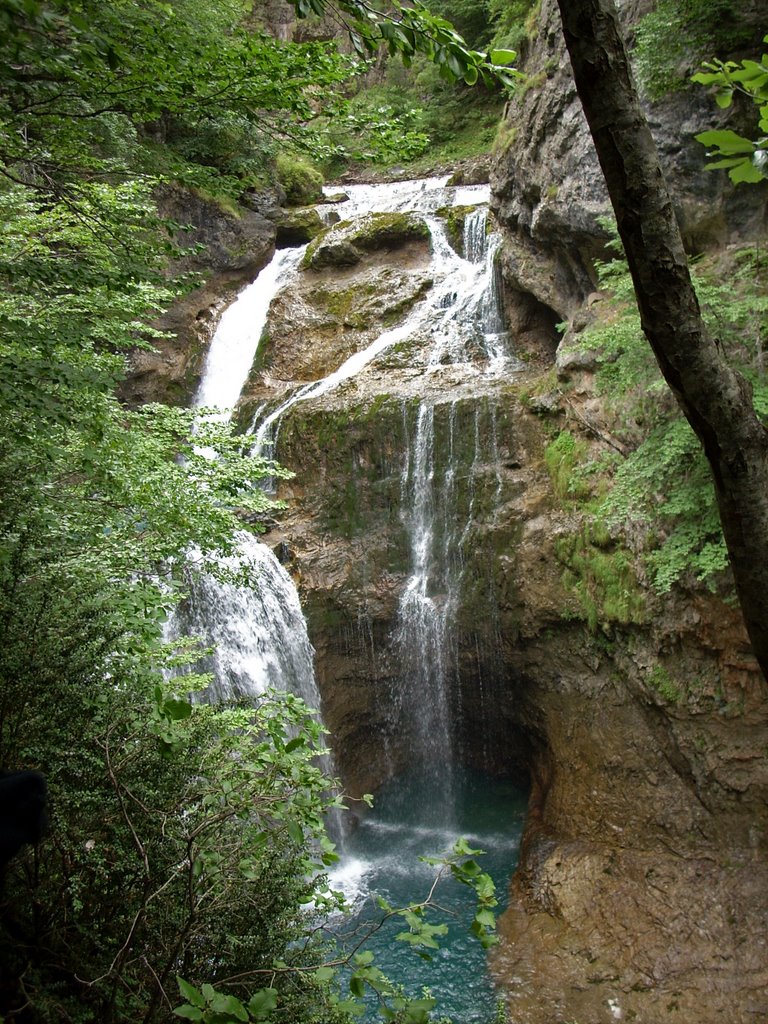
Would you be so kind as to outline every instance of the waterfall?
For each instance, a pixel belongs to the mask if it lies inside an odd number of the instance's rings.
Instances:
[[[169,622],[168,637],[186,634],[197,636],[214,652],[203,661],[202,669],[213,673],[213,680],[203,697],[210,700],[255,699],[269,688],[288,690],[303,698],[310,707],[318,709],[321,702],[314,675],[313,652],[295,584],[270,549],[251,534],[242,530],[237,537],[237,553],[220,561],[226,575],[248,575],[249,586],[238,586],[194,570],[195,552],[190,553],[188,565],[188,597]],[[269,265],[263,269],[255,281],[240,292],[234,303],[224,312],[211,343],[194,403],[197,407],[216,407],[215,418],[228,422],[248,376],[268,314],[270,303],[300,262],[305,247],[277,251]]]
[[[401,591],[392,641],[398,664],[398,683],[388,715],[392,737],[404,726],[414,739],[413,754],[433,780],[445,815],[449,806],[456,739],[452,722],[452,687],[456,686],[458,650],[455,619],[460,603],[463,551],[471,530],[473,507],[471,468],[467,484],[469,503],[458,512],[455,448],[457,405],[426,398],[409,407],[412,418],[401,474],[401,511],[409,552],[408,574]],[[277,446],[280,424],[285,414],[297,403],[321,398],[365,371],[396,344],[417,337],[423,356],[425,380],[447,365],[459,366],[468,379],[483,375],[492,377],[516,365],[504,326],[495,261],[500,239],[488,231],[486,186],[450,189],[444,179],[349,187],[347,199],[333,207],[344,222],[375,212],[419,212],[429,229],[431,289],[396,326],[385,329],[364,348],[355,352],[324,378],[299,386],[272,410],[262,401],[253,417],[254,450],[271,455]],[[312,669],[313,653],[293,582],[266,546],[244,533],[232,569],[248,564],[258,583],[252,588],[241,588],[193,573],[189,600],[181,613],[184,628],[215,648],[208,665],[216,678],[207,696],[217,699],[248,698],[271,686],[297,691],[312,707],[320,704]],[[248,377],[273,297],[297,274],[305,248],[282,250],[225,313],[211,345],[195,404],[221,407],[220,418],[229,418]],[[449,243],[443,209],[449,206],[471,207],[464,216],[462,256]],[[479,461],[481,448],[475,416],[474,463]],[[436,409],[440,409],[441,448],[436,443]]]
[[[458,645],[455,620],[460,603],[463,550],[471,531],[473,511],[472,473],[482,454],[476,413],[474,452],[467,482],[469,503],[459,511],[456,493],[457,469],[454,454],[457,408],[455,401],[441,406],[441,419],[448,408],[447,439],[437,455],[435,398],[424,398],[412,409],[415,420],[409,428],[405,409],[407,443],[401,475],[401,513],[409,551],[408,576],[402,588],[392,637],[398,683],[384,714],[389,724],[382,755],[392,771],[396,737],[404,733],[413,738],[412,755],[432,779],[440,808],[435,814],[449,815],[456,742],[452,720],[452,692],[458,678]],[[414,305],[401,323],[382,331],[368,346],[353,353],[324,378],[301,385],[268,412],[261,406],[253,421],[254,451],[277,456],[280,423],[296,404],[320,399],[365,371],[396,344],[417,337],[423,354],[425,380],[448,365],[460,367],[468,378],[484,375],[490,378],[517,367],[504,324],[496,263],[500,238],[488,230],[488,186],[450,189],[443,178],[422,181],[348,187],[346,200],[333,207],[344,223],[378,212],[413,212],[422,215],[429,230],[431,258],[428,273],[433,283],[427,295]],[[445,208],[464,207],[462,256],[450,243],[446,229]]]
[[[223,313],[207,354],[200,383],[193,404],[199,407],[214,407],[218,409],[217,419],[228,421],[247,380],[266,321],[271,301],[290,274],[298,265],[306,247],[278,250],[269,264],[261,271],[256,280],[241,291],[234,302]]]
[[[290,691],[301,697],[310,707],[319,708],[320,700],[313,671],[313,653],[296,589],[289,575],[269,548],[244,530],[237,536],[238,554],[222,560],[222,568],[241,574],[245,568],[253,581],[251,586],[236,586],[204,573],[190,572],[189,596],[177,617],[176,629],[180,633],[198,636],[214,647],[200,667],[214,677],[203,698],[214,701],[253,700],[270,688]]]
[[[487,228],[488,220],[486,207],[479,207],[467,214],[464,221],[463,240],[463,247],[465,258],[471,263],[479,263],[485,256],[488,250],[488,241]]]
[[[421,404],[418,410],[415,434],[407,448],[402,477],[402,505],[410,549],[411,572],[400,598],[395,636],[400,666],[400,676],[397,699],[390,713],[390,727],[395,731],[403,730],[407,721],[415,738],[414,760],[418,768],[430,778],[436,798],[432,810],[439,821],[450,820],[453,789],[454,744],[450,703],[453,645],[450,635],[457,596],[452,561],[456,551],[450,515],[454,505],[452,493],[455,477],[450,469],[444,473],[442,480],[436,480],[435,419],[433,405]],[[449,449],[452,445],[453,423],[452,417]]]

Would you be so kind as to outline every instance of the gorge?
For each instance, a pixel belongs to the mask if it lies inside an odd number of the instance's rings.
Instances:
[[[737,605],[708,465],[650,351],[563,43],[564,0],[432,0],[406,5],[399,25],[366,0],[172,0],[168,3],[12,0],[0,6],[0,480],[0,770],[45,776],[50,828],[13,855],[0,877],[0,1018],[10,1024],[166,1024],[180,1017],[209,1024],[349,1024],[365,1002],[400,998],[375,986],[379,964],[418,1001],[395,1009],[395,1024],[564,1024],[751,1024],[768,1019],[768,694]],[[690,270],[721,375],[698,374],[715,393],[724,377],[744,382],[730,419],[749,419],[765,449],[768,184],[741,151],[736,162],[751,180],[735,186],[725,167],[708,170],[702,131],[761,156],[754,97],[689,81],[702,60],[734,58],[766,88],[765,5],[756,0],[616,0],[632,57],[682,233],[674,266]],[[381,929],[374,959],[339,956],[339,889],[366,915],[377,894],[396,903],[423,899],[434,867],[417,858],[442,852],[460,835],[483,850],[498,892],[497,945],[485,952],[465,928],[478,906],[451,903],[445,948],[419,946],[421,918],[405,916],[406,942]],[[631,209],[637,238],[650,220],[635,203],[615,203],[620,227]],[[339,816],[327,775],[338,776],[351,809]],[[456,16],[472,37],[468,51],[442,19]],[[573,10],[606,10],[614,0],[573,0]],[[720,447],[736,463],[743,446]]]
[[[574,425],[597,453],[607,448],[594,383],[595,355],[578,349],[578,332],[606,314],[590,262],[603,251],[606,200],[556,36],[543,32],[531,62],[549,67],[543,88],[526,92],[509,114],[521,140],[538,137],[538,147],[514,142],[495,162],[491,203],[502,236],[491,244],[504,283],[499,295],[510,331],[503,355],[489,345],[498,328],[477,331],[476,254],[461,261],[442,233],[455,220],[450,242],[460,253],[478,224],[463,207],[477,202],[481,189],[446,200],[427,203],[433,184],[378,186],[400,219],[338,226],[310,243],[292,280],[276,297],[235,415],[246,430],[278,411],[277,455],[297,476],[278,491],[290,507],[265,538],[297,582],[307,620],[324,714],[344,787],[355,797],[407,772],[418,750],[441,779],[458,765],[531,784],[522,854],[491,965],[514,1022],[637,1020],[751,1021],[765,1014],[765,791],[766,693],[735,609],[704,589],[683,587],[660,599],[641,583],[644,612],[605,620],[591,630],[568,579],[563,541],[584,529],[584,512],[558,497],[542,455],[558,428]],[[672,172],[687,241],[693,251],[761,236],[765,216],[764,193],[733,195],[713,175]],[[683,122],[687,139],[712,115],[683,95],[654,110],[660,142],[672,169],[693,164],[693,149],[679,156],[679,133],[666,127]],[[351,186],[335,216],[351,210],[377,187]],[[404,674],[418,682],[418,704],[402,683]],[[565,319],[571,327],[562,345],[554,326]],[[460,287],[450,279],[450,268],[461,269]],[[422,700],[438,680],[440,693]]]
[[[661,1020],[680,1009],[700,1020],[749,1020],[761,1012],[764,968],[761,768],[765,735],[765,697],[734,610],[704,592],[678,592],[637,621],[605,622],[595,634],[585,628],[575,595],[566,586],[558,540],[580,529],[581,513],[558,502],[541,455],[552,433],[549,417],[563,415],[563,399],[535,396],[540,364],[555,347],[554,317],[540,298],[517,298],[507,279],[505,298],[511,321],[528,325],[527,363],[518,362],[514,336],[501,354],[497,299],[487,300],[496,270],[479,248],[464,261],[447,244],[443,226],[458,209],[467,232],[452,241],[461,250],[477,225],[464,200],[485,198],[479,188],[467,195],[438,181],[359,188],[389,198],[378,218],[345,219],[315,240],[275,298],[235,415],[246,430],[271,419],[278,457],[297,477],[279,486],[290,507],[264,538],[296,578],[308,622],[324,715],[344,787],[354,798],[424,763],[446,795],[452,773],[472,768],[530,783],[531,793],[521,863],[491,962],[514,1021],[538,1022],[559,1006],[563,1021]],[[577,412],[589,398],[590,361],[561,358],[559,380],[576,383],[568,399]],[[673,680],[674,690],[659,688],[657,679]]]

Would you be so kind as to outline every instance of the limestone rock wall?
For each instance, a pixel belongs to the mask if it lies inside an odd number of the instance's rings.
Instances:
[[[738,611],[704,593],[692,592],[661,601],[649,595],[644,622],[590,632],[566,619],[578,616],[558,565],[556,538],[575,525],[545,498],[522,525],[518,544],[499,558],[503,592],[516,612],[506,617],[505,658],[509,679],[494,708],[504,721],[496,729],[522,741],[530,759],[532,798],[522,855],[493,963],[515,1024],[575,1021],[596,1024],[625,1020],[658,1024],[676,1019],[740,1024],[767,1017],[768,839],[766,748],[768,693],[748,650]],[[553,0],[542,0],[540,34],[527,58],[531,83],[506,110],[506,143],[492,171],[493,207],[506,239],[501,262],[508,314],[534,358],[547,362],[547,329],[556,318],[578,322],[596,282],[591,265],[608,238],[600,219],[610,212],[600,172],[572,83]],[[766,188],[734,189],[724,172],[707,173],[695,133],[724,122],[701,89],[679,93],[647,108],[688,248],[693,253],[766,234]],[[589,385],[590,367],[584,360],[572,370],[577,392],[598,407]],[[648,4],[620,4],[628,30]],[[543,416],[563,410],[544,396],[534,404]]]
[[[591,260],[601,254],[608,234],[600,221],[612,214],[597,159],[574,86],[560,28],[556,0],[542,0],[538,32],[523,67],[530,77],[507,106],[504,125],[499,134],[500,146],[492,171],[493,209],[506,237],[501,267],[507,284],[510,318],[526,322],[541,303],[561,320],[569,318],[596,286]],[[685,242],[692,254],[740,238],[760,238],[768,226],[768,185],[751,188],[734,188],[724,171],[714,173],[704,170],[705,152],[694,137],[697,132],[731,123],[754,130],[754,111],[744,107],[728,112],[719,111],[704,89],[686,89],[645,107],[673,196]],[[651,4],[626,1],[618,5],[627,33]]]

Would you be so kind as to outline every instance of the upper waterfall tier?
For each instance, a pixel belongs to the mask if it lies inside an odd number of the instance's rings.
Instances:
[[[268,311],[263,311],[264,327],[240,404],[239,423],[254,430],[261,445],[284,414],[298,402],[316,401],[347,386],[366,387],[371,394],[404,386],[412,390],[418,376],[423,393],[431,389],[430,379],[442,375],[446,367],[475,382],[499,377],[519,368],[505,325],[496,269],[499,238],[488,230],[488,186],[449,187],[443,177],[418,181],[350,186],[332,208],[338,220],[289,263],[272,292]]]

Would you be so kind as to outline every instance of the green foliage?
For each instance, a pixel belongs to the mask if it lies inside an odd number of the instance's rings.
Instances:
[[[603,522],[598,519],[585,523],[581,530],[558,539],[554,548],[558,558],[564,566],[563,583],[577,596],[583,616],[592,632],[613,624],[639,624],[645,621],[645,601],[639,585],[633,555],[616,540]]]
[[[731,130],[710,130],[696,135],[697,140],[712,150],[708,155],[720,158],[706,166],[711,169],[722,168],[728,169],[729,176],[734,183],[756,183],[768,177],[768,54],[763,54],[760,61],[746,60],[739,63],[718,61],[704,65],[710,70],[693,75],[692,80],[700,84],[714,87],[716,104],[723,109],[732,105],[734,95],[738,93],[749,97],[758,108],[758,138],[751,140]],[[768,42],[768,35],[763,41]]]
[[[513,51],[500,48],[486,52],[471,49],[446,19],[430,11],[423,2],[407,7],[393,0],[390,13],[381,12],[363,0],[340,0],[334,7],[345,17],[350,40],[357,54],[362,58],[376,53],[384,45],[391,56],[397,54],[407,66],[417,54],[424,54],[439,70],[440,75],[448,82],[463,80],[468,86],[480,82],[489,89],[497,85],[510,89],[521,75],[509,67],[517,56]],[[292,0],[300,17],[326,13],[328,6],[327,0]]]
[[[519,50],[535,36],[537,31],[537,21],[540,10],[540,0],[489,0],[488,6],[494,32],[491,45]]]
[[[732,0],[658,0],[653,10],[642,18],[636,28],[636,44],[633,57],[639,80],[649,98],[658,99],[670,92],[681,89],[685,85],[690,68],[715,53],[726,54],[750,41],[750,29],[739,16],[739,4]]]
[[[173,178],[234,199],[248,186],[263,184],[270,174],[275,154],[288,144],[324,160],[341,151],[332,136],[346,117],[345,85],[367,67],[359,59],[340,54],[332,43],[286,43],[246,27],[247,5],[238,0],[176,0],[169,4],[96,3],[89,0],[75,9],[59,0],[23,4],[6,2],[0,13],[0,105],[3,144],[0,174],[46,191],[89,173],[93,176],[135,174]],[[399,136],[382,116],[369,123],[354,117],[354,152],[367,145],[384,147],[390,155],[398,152]]]
[[[447,933],[447,924],[430,922],[428,913],[440,910],[434,898],[440,882],[447,876],[473,889],[477,899],[477,908],[470,929],[486,949],[496,942],[493,908],[497,905],[493,880],[480,868],[476,858],[482,851],[471,848],[465,839],[459,839],[449,856],[421,858],[436,868],[435,878],[425,900],[402,908],[394,907],[381,896],[377,901],[383,917],[371,926],[370,934],[378,930],[386,920],[392,918],[400,920],[408,927],[395,936],[395,940],[408,945],[420,958],[429,959],[432,950],[439,950],[439,939]],[[328,1007],[340,1014],[360,1015],[364,1010],[364,1001],[369,994],[375,999],[378,1012],[385,1021],[394,1021],[398,1024],[428,1024],[430,1012],[436,1003],[430,992],[424,991],[421,998],[409,997],[381,971],[371,950],[359,951],[366,938],[356,935],[353,951],[347,955],[340,950],[329,962],[301,967],[304,977],[324,992]],[[238,999],[206,983],[199,988],[178,977],[179,990],[186,1002],[173,1011],[177,1016],[210,1024],[232,1024],[236,1021],[260,1021],[269,1019],[285,1010],[283,993],[274,987],[262,988]],[[291,972],[292,968],[282,961],[271,974],[272,979]],[[341,998],[345,986],[349,994]]]
[[[584,441],[575,437],[570,431],[564,430],[545,448],[544,460],[552,482],[555,494],[562,499],[577,500],[589,494],[589,488],[574,473],[576,466],[585,456],[588,447]]]
[[[647,675],[647,683],[667,702],[673,704],[679,703],[683,697],[683,693],[680,687],[675,683],[667,670],[662,665],[656,664]]]
[[[633,548],[644,548],[644,562],[650,584],[662,594],[683,578],[695,579],[713,588],[722,581],[728,562],[708,467],[701,446],[669,397],[642,331],[634,302],[632,283],[623,258],[597,265],[601,284],[612,296],[601,308],[601,316],[577,336],[578,347],[600,352],[595,384],[613,418],[611,431],[629,451],[627,457],[617,463],[615,458],[599,467],[607,491],[598,512],[613,531],[623,531],[632,537]],[[765,377],[764,340],[768,323],[768,292],[764,272],[765,254],[751,246],[730,256],[724,270],[717,264],[701,263],[693,267],[694,282],[704,318],[727,358],[752,381],[756,409],[762,417],[768,415],[768,390]],[[563,461],[559,493],[575,492],[592,466],[581,457],[575,466]],[[556,448],[549,456],[550,472],[557,474],[559,463]]]
[[[697,439],[684,419],[676,418],[651,432],[648,438],[617,470],[612,491],[605,501],[603,509],[610,523],[618,525],[625,521],[630,509],[634,523],[644,523],[656,536],[656,547],[647,554],[647,563],[653,585],[661,593],[668,592],[675,581],[687,573],[713,585],[717,575],[727,568],[728,560],[721,532],[711,479],[706,461]]]

